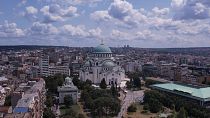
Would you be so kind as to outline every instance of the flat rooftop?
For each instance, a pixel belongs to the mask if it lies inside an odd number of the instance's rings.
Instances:
[[[191,85],[192,86],[188,85],[173,83],[165,83],[163,84],[157,84],[151,85],[152,88],[168,91],[170,92],[182,94],[186,96],[190,96],[202,99],[209,99],[210,101],[210,87],[196,87],[195,85],[195,87]]]

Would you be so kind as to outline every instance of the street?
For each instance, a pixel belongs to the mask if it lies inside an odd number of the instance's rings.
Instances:
[[[123,98],[121,109],[119,113],[118,114],[117,118],[121,118],[127,111],[127,109],[132,103],[137,102],[143,101],[144,94],[144,90],[136,91],[131,91],[127,90],[129,91],[126,93],[124,100]]]

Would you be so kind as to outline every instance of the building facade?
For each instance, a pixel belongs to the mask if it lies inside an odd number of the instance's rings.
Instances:
[[[54,76],[56,74],[61,74],[65,75],[70,76],[70,71],[68,63],[67,65],[50,65],[49,62],[49,56],[42,56],[40,59],[40,72],[41,76],[46,76],[44,77],[50,76]]]
[[[65,84],[64,82],[63,86],[59,86],[58,88],[59,96],[59,103],[62,104],[64,103],[64,97],[68,95],[72,97],[74,103],[77,103],[78,93],[78,88],[75,86],[74,85],[71,78],[67,77],[65,79]]]
[[[86,61],[81,69],[79,73],[79,77],[81,81],[91,80],[93,84],[97,84],[96,85],[100,84],[103,79],[105,79],[107,85],[115,84],[118,86],[119,86],[121,82],[125,77],[125,72],[123,68],[119,65],[112,56],[112,52],[111,49],[103,44],[98,45],[100,46],[95,47],[91,55],[89,55]]]
[[[49,74],[49,56],[42,56],[40,59],[40,74],[43,76],[48,76]]]
[[[46,93],[45,86],[45,81],[41,78],[37,78],[30,81],[29,81],[26,83],[22,83],[13,93],[11,97],[11,101],[13,110],[12,113],[8,114],[6,114],[5,118],[11,118],[15,117],[20,118],[42,118],[43,116],[44,105],[45,97],[45,91]],[[19,116],[20,115],[22,116]]]

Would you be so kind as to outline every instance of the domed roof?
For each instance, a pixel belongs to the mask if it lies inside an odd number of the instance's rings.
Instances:
[[[70,77],[66,77],[65,80],[65,85],[72,85],[72,79]]]
[[[103,64],[103,66],[107,67],[111,67],[115,66],[115,63],[111,61],[105,61]]]
[[[112,53],[110,48],[103,44],[100,44],[100,45],[94,48],[93,53]]]
[[[84,66],[88,66],[89,67],[90,65],[91,67],[93,62],[90,60],[89,60],[85,62]]]

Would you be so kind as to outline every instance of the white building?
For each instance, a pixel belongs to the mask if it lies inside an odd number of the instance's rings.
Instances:
[[[42,56],[40,59],[40,74],[43,76],[48,76],[49,74],[49,56]]]
[[[97,85],[101,83],[102,79],[105,79],[107,85],[116,84],[119,86],[121,82],[125,77],[125,72],[123,68],[118,64],[115,63],[115,59],[112,56],[112,54],[111,49],[103,44],[98,45],[100,46],[95,47],[91,55],[89,55],[85,63],[81,69],[79,75],[80,80],[84,81],[89,80],[90,80],[95,84]]]
[[[70,70],[68,65],[64,65],[60,66],[50,66],[49,69],[49,74],[48,72],[49,76],[52,76],[56,74],[61,74],[65,75],[70,76]]]
[[[44,77],[51,76],[52,76],[56,74],[61,74],[65,75],[70,76],[70,72],[69,65],[52,65],[52,67],[49,63],[49,56],[42,56],[40,59],[40,72],[41,76],[46,76]]]
[[[59,96],[59,103],[62,103],[60,104],[64,103],[64,97],[68,95],[72,97],[74,103],[77,103],[78,90],[76,86],[74,86],[74,85],[71,78],[67,77],[65,79],[65,84],[64,82],[63,86],[59,86],[58,88]]]
[[[161,64],[160,67],[160,75],[166,78],[167,79],[171,80],[174,79],[174,72],[173,67],[176,67],[176,64],[174,63],[168,63],[166,64]]]

